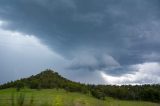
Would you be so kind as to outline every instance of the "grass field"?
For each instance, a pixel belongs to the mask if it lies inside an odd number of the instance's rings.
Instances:
[[[107,97],[105,101],[96,99],[91,96],[78,93],[75,93],[67,92],[61,89],[58,90],[54,89],[45,89],[39,90],[23,89],[19,92],[16,91],[16,89],[6,89],[4,90],[0,90],[0,106],[160,106],[160,104],[153,103],[149,102],[133,101],[126,101],[118,100],[111,98]]]

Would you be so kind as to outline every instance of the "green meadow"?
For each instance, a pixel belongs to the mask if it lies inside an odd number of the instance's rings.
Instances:
[[[148,102],[140,101],[133,101],[119,100],[108,97],[104,100],[100,100],[92,97],[92,96],[84,94],[73,92],[68,92],[62,89],[43,89],[39,90],[35,89],[23,89],[18,92],[13,88],[8,89],[0,90],[0,106],[160,106],[160,104]]]

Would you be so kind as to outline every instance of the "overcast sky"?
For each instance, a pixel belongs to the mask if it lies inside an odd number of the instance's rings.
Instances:
[[[137,84],[156,83],[160,83],[160,0],[0,0],[0,83],[2,83],[19,78],[26,77],[40,72],[47,68],[50,68],[58,72],[63,76],[72,80],[86,83],[103,84]]]

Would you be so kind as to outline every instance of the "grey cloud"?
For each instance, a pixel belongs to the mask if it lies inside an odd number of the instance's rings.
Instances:
[[[104,18],[104,14],[94,13],[90,13],[88,14],[76,14],[73,16],[73,20],[78,21],[85,23],[90,23],[96,26],[97,24],[98,26],[102,24],[105,17]]]
[[[81,71],[79,70],[87,71],[91,71],[89,72],[96,71],[103,71],[109,75],[118,76],[125,75],[123,74],[129,73],[133,73],[131,72],[135,71],[135,66],[134,68],[131,66],[126,66],[128,65],[124,66],[124,65],[122,66],[114,59],[115,58],[107,54],[103,54],[99,55],[93,53],[93,54],[90,53],[91,51],[90,52],[86,50],[84,51],[86,52],[83,52],[77,53],[71,61],[68,61],[68,65],[66,66],[66,70]]]
[[[68,61],[70,65],[68,69],[77,70],[94,70],[103,69],[107,72],[114,75],[122,75],[127,72],[129,73],[131,69],[128,68],[128,66],[141,63],[152,61],[159,61],[159,59],[147,59],[149,54],[155,53],[158,54],[160,53],[159,46],[159,30],[160,16],[159,11],[160,9],[159,4],[160,4],[159,0],[153,0],[155,1],[147,0],[105,0],[87,0],[83,1],[79,0],[11,0],[0,0],[0,19],[9,22],[8,26],[5,26],[5,29],[9,30],[22,32],[28,34],[32,34],[39,38],[44,43],[50,47],[54,51],[55,51],[61,55]],[[87,53],[81,54],[81,51],[87,51]],[[110,57],[105,57],[104,54],[105,54]],[[107,68],[111,66],[116,68]],[[117,67],[118,63],[121,67]],[[90,51],[91,48],[94,51]]]
[[[70,66],[68,68],[73,70],[82,69],[88,70],[90,71],[99,70],[103,69],[107,67],[116,67],[121,65],[111,56],[106,54],[105,54],[98,56],[99,55],[95,55],[84,53],[86,54],[81,53],[83,54],[77,54],[77,56],[73,58],[73,60],[71,62]]]
[[[64,74],[65,77],[70,79],[74,81],[81,82],[88,84],[90,83],[91,84],[105,84],[106,83],[104,79],[102,77],[99,71],[92,71],[81,69],[77,70],[67,70],[67,73]]]

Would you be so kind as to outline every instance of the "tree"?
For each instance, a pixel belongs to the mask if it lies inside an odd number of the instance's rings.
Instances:
[[[19,80],[18,82],[17,80],[16,86],[16,90],[19,91],[20,91],[20,89],[24,87],[24,83],[23,82]]]

